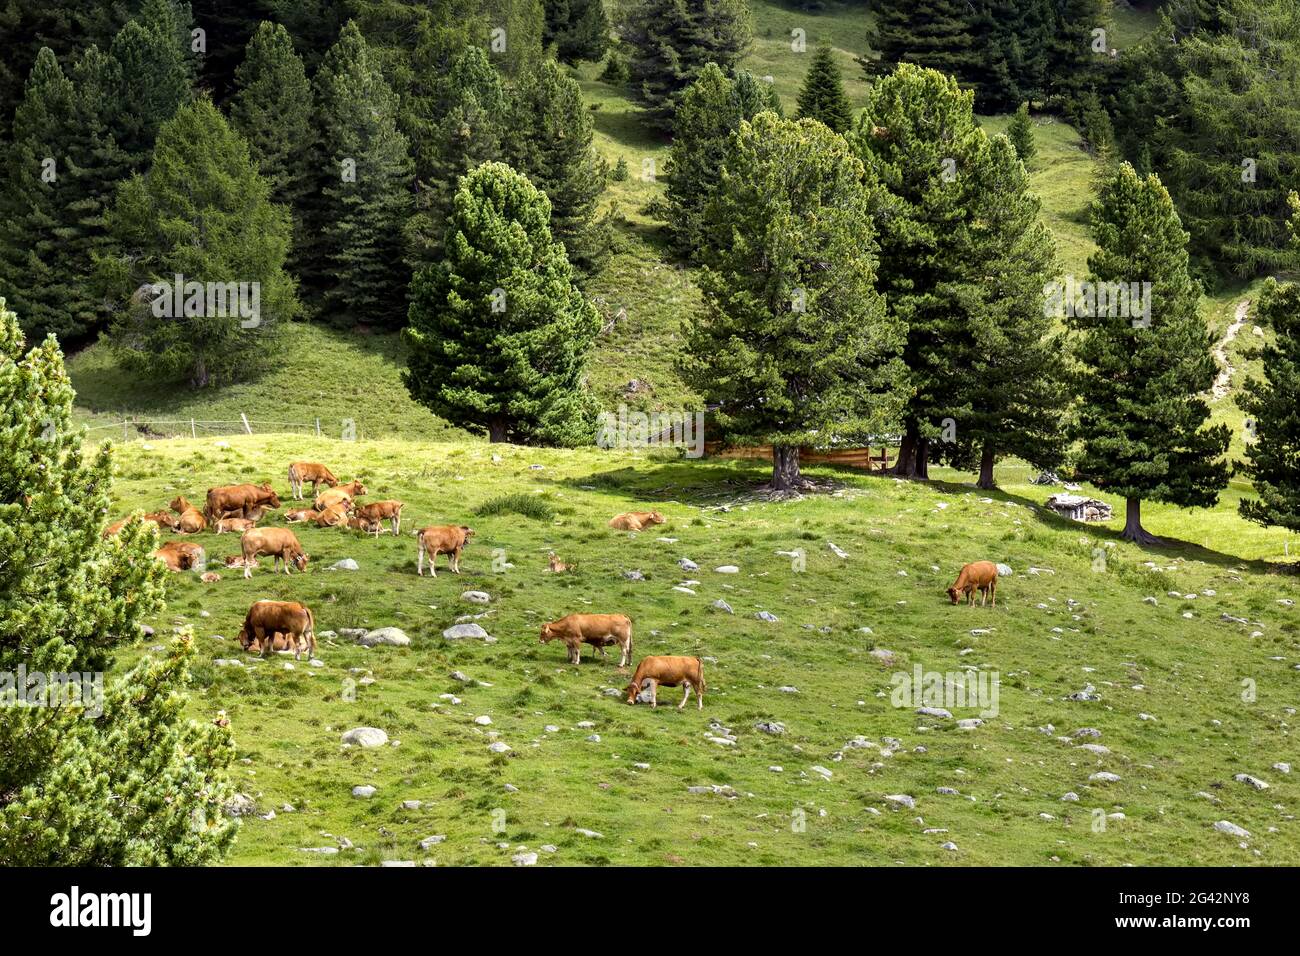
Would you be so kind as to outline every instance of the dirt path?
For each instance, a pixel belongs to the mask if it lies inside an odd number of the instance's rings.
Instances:
[[[1235,369],[1228,358],[1227,349],[1245,324],[1249,312],[1250,300],[1246,299],[1237,304],[1234,320],[1223,337],[1214,348],[1213,355],[1221,368],[1212,387],[1214,399],[1223,399],[1231,389],[1231,379]]]

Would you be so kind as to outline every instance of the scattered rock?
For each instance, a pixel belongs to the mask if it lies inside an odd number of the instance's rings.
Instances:
[[[443,843],[446,839],[446,834],[440,834],[427,837],[419,842],[419,849],[427,851],[439,844]]]
[[[500,754],[510,752],[511,748],[503,742],[499,741],[495,741],[489,744],[488,748],[490,752]]]
[[[495,643],[496,639],[476,623],[463,623],[454,625],[442,631],[442,636],[448,640],[475,639],[482,640],[486,643]]]
[[[341,560],[330,566],[326,570],[343,571],[355,571],[359,570],[359,566],[355,560],[350,558],[346,558]]]
[[[641,581],[645,579],[643,574],[638,568],[633,570],[628,570],[623,572],[623,575],[626,579],[634,581]]]
[[[695,562],[687,558],[683,557],[677,563],[680,568],[687,571],[695,571],[699,569],[699,565]]]
[[[410,645],[411,640],[399,627],[387,626],[368,631],[356,639],[361,646],[372,647],[380,645],[401,647]]]
[[[491,601],[491,597],[487,592],[475,590],[462,592],[461,599],[473,603],[485,605]]]
[[[341,739],[342,743],[355,745],[370,748],[382,746],[388,743],[388,735],[382,729],[366,727],[359,727],[344,733]]]
[[[364,799],[368,799],[374,795],[377,791],[376,787],[369,785],[353,786],[351,793],[354,798]]]
[[[892,804],[910,809],[915,808],[915,800],[912,796],[904,794],[892,794],[884,796],[884,800]]]
[[[719,599],[713,602],[711,606],[715,609],[728,614],[735,614],[732,608],[725,600]]]
[[[947,710],[942,708],[930,707],[921,707],[916,710],[916,714],[944,719],[952,719],[952,714]]]
[[[521,852],[512,856],[512,863],[517,866],[531,866],[536,864],[538,857],[537,853],[533,852]]]
[[[1088,780],[1098,782],[1118,782],[1121,778],[1117,775],[1110,772],[1103,771],[1091,774]]]
[[[776,721],[760,721],[755,726],[759,731],[772,735],[780,735],[784,734],[786,729],[784,724]]]
[[[739,568],[734,565],[724,565],[715,568],[715,573],[726,574],[734,574],[739,573]]]
[[[771,623],[779,622],[779,618],[770,612],[766,611],[760,611],[755,614],[755,618],[759,620]]]
[[[1222,820],[1214,823],[1214,830],[1234,836],[1232,837],[1245,839],[1250,837],[1249,831],[1226,820]]]
[[[1269,788],[1269,784],[1259,779],[1244,773],[1240,773],[1235,775],[1233,779],[1237,782],[1247,784],[1257,790],[1264,790]]]
[[[230,817],[240,817],[256,813],[256,804],[252,797],[243,793],[237,793],[224,804],[224,812]]]

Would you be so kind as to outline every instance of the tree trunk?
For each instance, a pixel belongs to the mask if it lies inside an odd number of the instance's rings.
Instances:
[[[201,355],[196,358],[192,376],[192,383],[195,388],[202,388],[206,387],[209,381],[209,377],[205,360]]]
[[[777,446],[773,445],[773,472],[771,482],[771,486],[774,491],[781,491],[798,490],[803,484],[799,467],[799,446]]]
[[[917,439],[914,472],[913,477],[922,480],[928,480],[928,460],[929,440],[923,437]]]
[[[489,441],[493,443],[501,443],[506,441],[507,433],[507,422],[503,419],[494,419],[488,423],[489,437]]]
[[[994,478],[994,470],[995,456],[993,446],[989,443],[985,443],[982,450],[977,488],[988,490],[996,489]]]
[[[1162,540],[1146,531],[1141,524],[1141,499],[1136,497],[1128,497],[1126,505],[1126,524],[1121,538],[1145,546],[1157,546],[1165,544]]]
[[[897,458],[893,467],[889,469],[889,473],[901,477],[915,477],[915,455],[917,438],[909,424],[901,441]]]

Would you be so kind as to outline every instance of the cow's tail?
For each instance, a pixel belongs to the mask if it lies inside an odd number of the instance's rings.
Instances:
[[[417,543],[417,573],[422,575],[423,560],[425,551],[424,536],[424,529],[420,529],[416,531]]]
[[[697,657],[696,660],[700,686],[697,690],[697,695],[707,689],[706,683],[703,674],[703,664],[701,659]]]
[[[307,615],[308,625],[305,637],[309,650],[309,660],[315,656],[316,650],[316,639],[314,631],[314,615],[310,608],[304,605],[304,609]]]

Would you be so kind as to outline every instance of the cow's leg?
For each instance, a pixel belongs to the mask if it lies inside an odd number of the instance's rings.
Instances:
[[[622,668],[628,666],[630,659],[629,646],[629,642],[625,641],[620,644],[620,649],[621,651],[619,667]]]
[[[702,686],[695,686],[695,692],[697,700],[697,709],[702,710],[703,688]]]
[[[431,575],[436,578],[436,560],[440,552],[434,549],[430,556],[430,563]]]
[[[246,552],[244,558],[244,578],[251,578],[251,562]]]
[[[650,681],[652,709],[657,708],[657,691],[658,681],[651,677]]]
[[[991,603],[994,608],[996,607],[996,594],[997,582],[995,579],[990,586]]]
[[[460,570],[459,564],[461,549],[459,547],[451,553],[451,562],[454,573],[459,574]]]
[[[679,711],[684,708],[690,696],[692,686],[690,680],[684,680],[684,696],[678,707]]]

